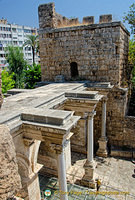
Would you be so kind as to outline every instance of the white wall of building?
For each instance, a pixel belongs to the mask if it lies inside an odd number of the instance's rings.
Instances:
[[[22,47],[24,43],[27,39],[27,35],[37,35],[37,30],[38,29],[25,26],[21,26],[14,24],[8,24],[6,20],[0,20],[0,66],[3,67],[7,65],[5,57],[5,52],[4,50],[6,46],[11,45]],[[24,59],[29,63],[27,64],[32,64],[32,49],[29,47],[23,47],[24,57]],[[36,64],[39,62],[39,58],[36,54],[35,56],[35,62]]]

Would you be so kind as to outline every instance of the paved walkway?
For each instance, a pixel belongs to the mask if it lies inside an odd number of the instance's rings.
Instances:
[[[100,189],[100,191],[107,191],[114,192],[118,190],[119,190],[124,193],[121,195],[117,195],[117,198],[116,197],[116,195],[110,195],[116,199],[121,199],[125,199],[124,191],[125,192],[129,192],[129,194],[131,194],[135,195],[135,164],[134,164],[129,160],[113,158],[114,157],[103,158],[97,157],[95,158],[97,165],[95,171],[95,177],[101,179],[102,185]],[[73,185],[73,183],[77,183],[77,185],[82,178],[84,174],[84,171],[83,166],[86,160],[86,156],[82,154],[74,153],[72,153],[72,166],[68,171],[68,179]],[[135,199],[135,196],[134,198],[130,198],[128,197],[127,199]]]

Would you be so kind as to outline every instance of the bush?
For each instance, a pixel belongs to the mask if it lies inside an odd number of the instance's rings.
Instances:
[[[13,78],[15,82],[15,87],[18,88],[23,88],[23,72],[26,66],[26,61],[24,60],[24,56],[22,48],[19,47],[9,46],[6,48],[6,58],[9,65],[8,67],[10,75],[11,74],[14,72],[14,74]]]
[[[14,73],[8,74],[10,73],[6,70],[8,69],[4,69],[2,72],[1,76],[2,78],[2,91],[3,95],[5,93],[7,93],[7,91],[13,88],[15,84],[15,81],[13,79]]]
[[[41,81],[41,67],[38,63],[38,65],[35,64],[31,66],[30,65],[26,67],[28,68],[24,70],[24,73],[25,77],[24,75],[25,88],[29,89],[33,89],[36,83]]]

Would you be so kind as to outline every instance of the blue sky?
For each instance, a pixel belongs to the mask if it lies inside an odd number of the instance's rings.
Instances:
[[[11,23],[15,23],[21,25],[25,25],[34,27],[38,27],[38,5],[51,2],[55,2],[55,6],[56,12],[57,12],[67,17],[78,17],[81,22],[83,17],[84,16],[95,16],[95,21],[98,22],[99,15],[104,14],[112,14],[114,19],[118,21],[121,21],[124,14],[124,12],[128,13],[129,7],[130,5],[134,3],[134,0],[51,0],[53,1],[45,0],[0,0],[0,18],[5,18]],[[129,30],[129,26],[126,25],[126,26]]]

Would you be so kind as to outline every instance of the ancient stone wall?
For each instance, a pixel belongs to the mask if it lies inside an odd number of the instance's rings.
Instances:
[[[113,87],[115,88],[109,89],[104,89],[88,88],[88,90],[98,90],[100,94],[107,95],[108,99],[107,104],[107,118],[106,129],[108,140],[108,145],[110,148],[114,146],[114,147],[119,148],[125,148],[130,149],[135,148],[135,137],[134,133],[135,125],[135,118],[133,117],[127,116],[127,109],[128,91],[127,89],[117,88]],[[94,118],[94,137],[96,149],[98,148],[98,140],[101,136],[101,126],[102,106],[102,101],[97,104],[96,110],[96,114]]]
[[[15,194],[20,192],[21,185],[21,181],[20,177],[18,173],[18,167],[16,157],[15,149],[13,141],[8,128],[4,125],[0,125],[0,200],[5,200],[9,197],[10,198],[14,196]]]
[[[0,107],[1,109],[2,101],[2,93],[1,89],[2,85],[1,80],[1,67],[0,70]]]
[[[68,27],[60,28],[60,23],[59,21],[59,26],[57,22],[59,20],[63,24],[62,20],[63,18],[55,14],[54,4],[47,4],[39,6],[39,24],[40,28],[39,31],[40,49],[41,65],[42,77],[42,81],[54,81],[57,75],[63,75],[66,80],[75,79],[78,77],[78,79],[86,79],[92,81],[109,81],[114,84],[120,85],[121,81],[124,80],[124,69],[127,62],[128,47],[128,43],[129,33],[120,22],[111,22],[113,16],[109,15],[100,16],[99,24],[90,24],[94,21],[93,17],[84,17],[83,21],[86,25],[82,24],[78,24],[77,19],[74,19],[74,23],[67,20],[67,25]]]
[[[128,49],[129,41],[127,35],[123,29],[120,29],[120,41],[119,39],[118,44],[116,47],[118,52],[119,53],[119,57],[120,61],[119,62],[120,67],[119,78],[120,83],[121,81],[121,86],[126,86],[124,85],[129,86],[125,84],[127,83],[125,82],[129,81],[129,83],[131,78],[129,74],[132,72],[130,70],[129,72],[128,63]],[[120,46],[119,47],[118,49],[117,46]]]
[[[81,118],[78,122],[77,126],[76,127],[72,129],[72,131],[74,134],[71,138],[71,147],[72,151],[84,153],[86,153],[87,149],[87,118],[85,116],[85,110],[82,109],[84,108],[80,108],[80,105],[76,103],[76,102],[69,99],[64,103],[63,108],[65,110],[75,111],[74,115],[81,116]],[[84,103],[83,105],[86,105],[86,107],[89,105]]]
[[[135,118],[127,116],[127,107],[128,93],[128,89],[118,88],[114,87],[110,88],[95,88],[89,87],[91,88],[87,88],[87,90],[92,91],[97,91],[100,93],[98,94],[106,95],[108,99],[107,101],[106,126],[106,130],[108,141],[108,145],[110,151],[113,147],[118,149],[123,148],[132,149],[135,145],[135,138],[134,134],[135,124]],[[77,115],[81,116],[81,118],[78,123],[76,127],[72,129],[72,132],[74,132],[74,134],[71,138],[71,144],[72,150],[77,152],[86,153],[87,151],[87,117],[85,117],[85,111],[81,109],[81,107],[77,105],[77,103],[73,101],[67,100],[63,105],[62,107],[58,107],[57,109],[68,110],[76,110],[75,115]],[[98,141],[101,136],[101,132],[102,122],[101,117],[102,119],[102,101],[99,101],[96,107],[96,114],[94,117],[94,143],[95,153],[97,152],[98,146]],[[84,108],[85,107],[89,106],[87,104],[83,104]]]

